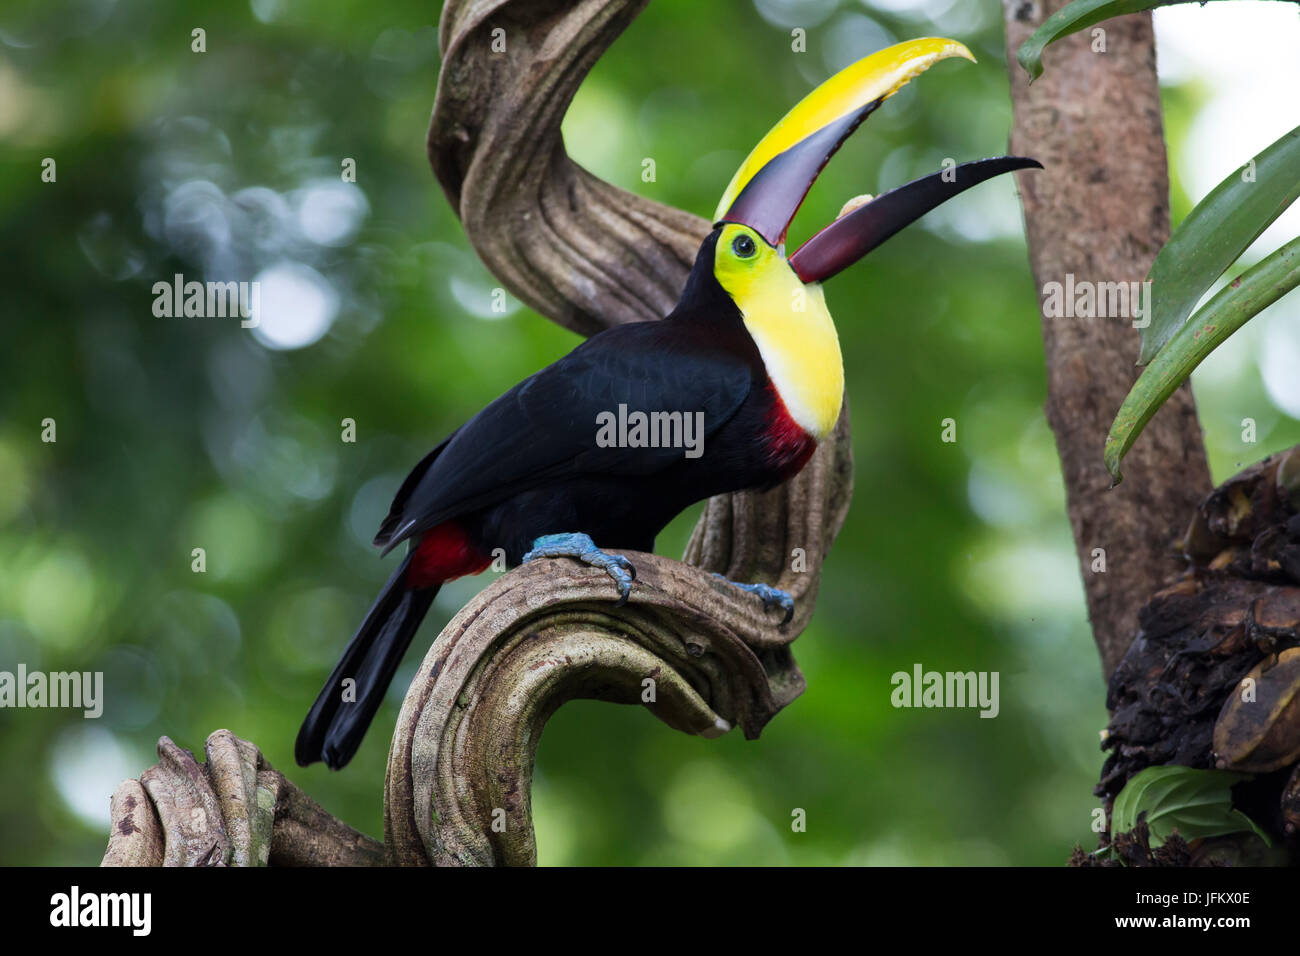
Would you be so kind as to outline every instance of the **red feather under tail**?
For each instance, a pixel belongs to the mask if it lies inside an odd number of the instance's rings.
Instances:
[[[414,551],[406,579],[407,587],[418,588],[433,587],[462,576],[478,574],[491,565],[492,557],[484,554],[470,540],[464,529],[453,520],[436,526],[425,533]]]

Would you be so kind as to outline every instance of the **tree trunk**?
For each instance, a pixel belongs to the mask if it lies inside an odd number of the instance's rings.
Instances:
[[[1051,282],[1141,282],[1170,232],[1169,187],[1151,16],[1141,12],[1104,23],[1104,53],[1090,30],[1051,44],[1045,56],[1046,73],[1031,85],[1014,57],[1024,40],[1068,0],[1003,0],[1014,112],[1011,152],[1040,159],[1046,169],[1019,177],[1032,270],[1039,293]],[[1152,421],[1125,460],[1125,483],[1112,489],[1101,455],[1109,425],[1135,379],[1139,337],[1133,318],[1049,318],[1045,311],[1041,320],[1048,380],[1047,418],[1055,434],[1091,624],[1105,675],[1110,676],[1136,634],[1139,608],[1183,567],[1177,544],[1187,520],[1212,487],[1190,385],[1183,385]]]

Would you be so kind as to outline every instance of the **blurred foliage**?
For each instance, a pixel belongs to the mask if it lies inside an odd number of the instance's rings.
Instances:
[[[106,708],[98,721],[67,710],[0,710],[0,863],[91,863],[102,854],[111,788],[149,766],[160,733],[196,750],[220,726],[251,740],[330,811],[371,834],[382,834],[382,785],[390,728],[419,654],[488,575],[445,587],[358,758],[341,773],[294,767],[291,746],[301,718],[390,567],[367,544],[402,476],[434,443],[499,392],[575,345],[576,337],[514,303],[505,316],[491,312],[492,280],[473,255],[425,160],[423,138],[437,77],[436,3],[318,0],[133,4],[103,0],[20,0],[0,12],[0,208],[3,221],[4,350],[0,351],[0,669],[104,671]],[[1012,182],[992,181],[926,218],[832,283],[827,294],[841,331],[854,423],[857,498],[826,570],[816,619],[795,646],[809,689],[754,741],[695,739],[669,731],[640,709],[578,701],[555,715],[541,748],[535,802],[541,863],[1058,864],[1089,833],[1104,691],[1083,608],[1052,439],[1041,414],[1045,386],[1037,315]],[[890,100],[831,163],[794,227],[792,244],[832,218],[846,197],[898,184],[940,164],[1001,153],[1011,119],[998,3],[865,4],[849,0],[655,0],[582,87],[565,125],[569,149],[599,176],[705,215],[746,151],[814,82],[876,48],[914,35],[947,34],[968,43],[981,62],[943,64]],[[177,273],[199,280],[262,280],[294,307],[253,331],[228,318],[155,318],[152,285]],[[1001,714],[990,721],[969,710],[894,710],[890,674],[924,668],[1001,672]],[[680,554],[696,511],[662,535],[659,551]],[[1170,130],[1184,128],[1197,96],[1174,91]],[[1275,412],[1263,440],[1300,439],[1295,422]],[[807,28],[807,53],[791,52],[790,27]],[[957,419],[958,442],[940,442],[941,420]],[[1216,460],[1262,454],[1217,444]],[[57,182],[41,182],[42,158],[57,160]],[[342,159],[356,160],[356,186],[341,182]],[[39,440],[44,418],[57,421],[57,443]],[[356,420],[356,444],[340,441],[342,419]],[[641,182],[643,158],[656,159],[657,182]],[[193,28],[206,30],[206,53],[191,52]],[[791,832],[794,809],[807,811],[807,833]],[[206,549],[207,573],[190,570],[196,547]]]

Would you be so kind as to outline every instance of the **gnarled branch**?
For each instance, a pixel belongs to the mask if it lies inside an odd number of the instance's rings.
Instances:
[[[159,844],[170,862],[300,863],[525,864],[536,862],[529,790],[537,744],[547,719],[568,699],[587,698],[642,704],[673,728],[712,737],[738,724],[750,738],[805,686],[788,647],[811,617],[822,562],[845,518],[853,485],[847,407],[834,433],[797,478],[774,490],[711,499],[681,562],[646,554],[632,555],[638,574],[628,606],[616,607],[607,575],[568,561],[544,561],[516,569],[487,588],[455,617],[431,647],[405,699],[389,757],[385,799],[386,845],[380,846],[330,817],[263,763],[252,746],[241,742],[238,787],[204,786],[205,771],[163,738],[160,765],[144,775],[165,778],[167,787],[124,783],[115,802],[115,832],[105,864],[157,860]],[[506,287],[547,317],[586,335],[622,322],[659,319],[676,303],[708,221],[617,189],[573,164],[564,150],[559,125],[576,89],[596,60],[648,0],[448,0],[440,23],[443,60],[428,142],[431,162],[475,249]],[[789,591],[797,601],[794,619],[782,626],[781,614],[713,576],[715,570],[735,580],[762,580]],[[172,807],[199,808],[202,825],[188,829]],[[246,834],[261,833],[272,825],[269,857]],[[279,794],[269,815],[260,788]],[[155,814],[139,807],[145,790]]]
[[[386,796],[386,839],[398,863],[534,863],[529,790],[537,743],[546,720],[566,700],[584,696],[635,704],[653,684],[652,712],[674,728],[713,736],[737,721],[750,738],[804,686],[787,646],[810,618],[822,560],[848,509],[852,469],[846,412],[836,433],[797,479],[770,493],[724,496],[710,502],[687,551],[692,567],[650,555],[634,556],[639,578],[627,608],[610,608],[606,576],[590,569],[521,568],[484,591],[449,624],[427,656],[404,704],[390,757]],[[515,294],[560,323],[587,334],[620,322],[662,318],[676,302],[708,222],[602,183],[573,162],[564,150],[559,124],[577,88],[600,54],[643,7],[646,0],[594,0],[563,6],[538,0],[449,0],[440,27],[444,61],[428,140],[432,165],[482,259]],[[796,596],[796,619],[784,628],[753,599],[718,581],[708,571],[777,583]],[[805,557],[796,568],[790,557],[797,547]],[[504,832],[489,826],[503,812]]]
[[[712,737],[738,725],[751,740],[776,712],[801,693],[805,685],[788,646],[809,619],[816,578],[811,572],[789,571],[773,578],[800,595],[795,621],[782,628],[779,613],[764,611],[761,602],[700,568],[646,554],[630,553],[639,574],[626,607],[611,605],[612,586],[606,574],[569,560],[525,565],[486,588],[450,622],[426,657],[404,701],[389,758],[385,840],[396,862],[406,864],[531,865],[536,859],[529,795],[534,757],[545,722],[568,699],[587,698],[642,705],[675,730]],[[811,546],[808,565],[817,568],[844,516],[851,466],[828,442],[788,490],[733,503],[741,521],[719,507],[697,527],[698,552],[709,554],[709,542],[758,532],[768,520],[776,525],[763,547],[742,536],[736,544],[757,567],[782,563],[785,545],[795,540]],[[763,506],[763,521],[752,521],[754,504]]]
[[[389,861],[384,846],[335,819],[268,763],[257,748],[224,729],[208,736],[204,765],[165,736],[158,743],[159,762],[138,779],[125,781],[115,790],[111,805],[112,827],[102,866],[378,865]]]
[[[616,188],[587,172],[567,157],[561,135],[561,122],[578,87],[601,54],[646,5],[649,0],[582,0],[570,4],[545,0],[447,0],[439,28],[443,59],[428,140],[429,159],[474,248],[495,276],[532,308],[573,330],[588,335],[615,324],[662,318],[676,303],[699,246],[711,227],[707,220]]]

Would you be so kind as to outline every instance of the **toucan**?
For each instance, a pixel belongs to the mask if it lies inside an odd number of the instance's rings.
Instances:
[[[405,652],[443,582],[484,571],[503,552],[507,567],[543,558],[571,558],[604,570],[614,581],[610,599],[627,600],[636,570],[618,550],[653,551],[656,536],[680,511],[707,497],[738,490],[771,488],[797,474],[836,425],[843,401],[844,375],[838,338],[820,285],[929,210],[991,176],[1040,164],[1028,158],[1002,157],[952,166],[875,197],[850,203],[836,220],[786,257],[784,247],[787,229],[822,167],[863,120],[909,80],[942,58],[975,58],[954,40],[927,38],[900,43],[862,59],[829,79],[794,107],[754,148],[727,186],[675,308],[662,320],[618,325],[601,332],[499,396],[427,454],[403,481],[373,542],[386,553],[408,541],[407,553],[382,589],[307,715],[296,740],[295,757],[300,766],[322,760],[333,770],[346,765],[356,751]],[[765,612],[794,610],[790,596],[766,584],[738,584],[763,602]]]

